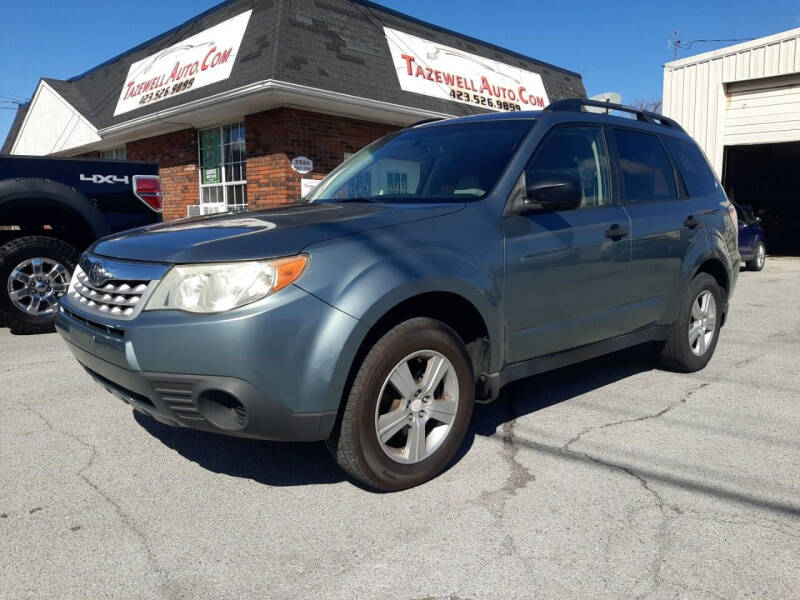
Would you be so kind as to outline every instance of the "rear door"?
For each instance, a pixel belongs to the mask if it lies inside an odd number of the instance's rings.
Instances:
[[[670,300],[679,281],[683,263],[696,236],[703,240],[702,205],[689,197],[684,184],[669,156],[660,135],[630,128],[613,127],[611,136],[622,185],[623,205],[630,218],[632,251],[628,295],[623,324],[624,333],[662,322]]]
[[[630,253],[629,219],[615,200],[604,132],[601,126],[581,124],[556,127],[540,144],[520,178],[519,184],[525,190],[525,181],[533,181],[543,173],[560,173],[577,177],[583,190],[579,209],[537,214],[514,215],[503,218],[506,252],[506,282],[503,301],[508,331],[507,362],[515,362],[579,346],[615,336],[620,332],[620,299],[626,291]]]

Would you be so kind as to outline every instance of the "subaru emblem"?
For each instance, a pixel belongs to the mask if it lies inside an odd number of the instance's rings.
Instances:
[[[89,280],[93,285],[98,286],[102,284],[106,280],[107,274],[101,263],[97,262],[91,268],[89,274]]]

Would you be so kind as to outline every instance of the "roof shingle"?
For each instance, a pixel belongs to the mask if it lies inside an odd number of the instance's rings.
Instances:
[[[479,108],[404,91],[400,88],[383,30],[385,26],[508,64],[540,73],[550,100],[586,95],[581,78],[578,74],[418,20],[364,0],[228,0],[204,13],[68,81],[45,80],[99,130],[151,113],[259,81],[273,79],[437,112],[467,114],[482,112]],[[113,114],[131,64],[250,9],[253,10],[230,78],[117,116]],[[13,140],[21,122],[19,114],[8,136]]]

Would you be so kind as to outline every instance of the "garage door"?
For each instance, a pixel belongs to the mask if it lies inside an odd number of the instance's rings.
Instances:
[[[727,105],[725,116],[725,145],[754,144],[800,141],[800,74],[766,79],[756,81],[730,83],[726,85]]]

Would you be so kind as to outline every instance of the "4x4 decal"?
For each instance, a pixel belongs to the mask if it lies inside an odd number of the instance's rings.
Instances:
[[[105,175],[97,174],[87,175],[80,173],[80,181],[90,181],[95,184],[111,184],[118,183],[129,184],[129,176]]]

